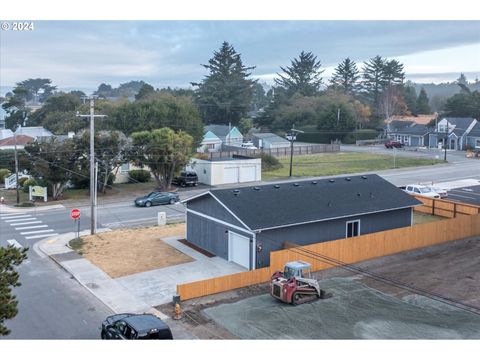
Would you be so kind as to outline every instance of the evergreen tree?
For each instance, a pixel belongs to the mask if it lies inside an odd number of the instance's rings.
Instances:
[[[394,59],[391,60],[386,62],[385,65],[384,71],[385,81],[387,86],[403,84],[405,76],[404,67],[401,63]]]
[[[385,73],[385,71],[387,60],[378,55],[377,56],[364,63],[363,72],[363,90],[366,97],[373,106],[374,108],[374,113],[378,114],[379,105],[380,101],[380,96],[387,83]]]
[[[429,105],[429,100],[426,91],[422,88],[417,99],[416,106],[418,115],[419,114],[427,114],[431,113],[431,109]]]
[[[403,89],[403,95],[405,102],[407,105],[408,109],[412,115],[417,115],[417,95],[416,90],[412,82],[407,82]]]
[[[138,93],[135,96],[135,100],[140,100],[148,98],[151,94],[155,93],[155,89],[149,84],[144,84],[140,89]]]
[[[193,86],[197,87],[196,94],[196,101],[203,118],[206,123],[220,123],[237,125],[239,120],[250,110],[253,93],[253,87],[257,80],[249,80],[250,72],[248,72],[256,67],[247,67],[243,65],[240,54],[235,51],[234,47],[227,42],[224,41],[219,51],[215,51],[213,56],[207,65],[202,65],[210,72],[201,83],[192,83]]]
[[[12,246],[0,247],[0,336],[4,336],[10,333],[9,329],[5,327],[4,322],[5,320],[14,318],[18,312],[16,296],[12,294],[12,289],[21,285],[19,281],[19,275],[15,268],[19,266],[27,257],[26,253],[29,249],[25,248],[20,250]]]
[[[345,93],[353,96],[357,89],[358,85],[358,79],[360,78],[359,71],[357,68],[356,63],[348,58],[347,58],[339,64],[335,69],[330,81],[332,85],[340,89]]]
[[[318,94],[322,81],[321,75],[325,70],[320,70],[321,62],[310,52],[306,52],[302,51],[298,58],[292,59],[291,66],[281,67],[281,69],[285,75],[277,73],[279,78],[274,79],[276,84],[285,89],[288,96],[292,96],[293,94],[298,93],[303,96],[313,96]]]

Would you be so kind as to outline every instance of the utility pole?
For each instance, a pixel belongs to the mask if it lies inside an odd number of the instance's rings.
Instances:
[[[449,124],[447,120],[447,124],[445,129],[444,146],[444,160],[446,163],[447,159],[447,149],[448,133],[448,128]]]
[[[16,203],[19,204],[20,202],[19,185],[18,166],[18,157],[17,146],[16,135],[16,131],[15,129],[14,136],[14,156],[15,166],[16,190]]]
[[[77,113],[78,117],[86,118],[90,118],[90,196],[91,218],[91,235],[94,235],[96,232],[96,217],[97,219],[96,206],[97,203],[96,198],[97,193],[96,190],[96,168],[95,164],[94,141],[94,121],[96,117],[106,117],[106,115],[95,115],[94,108],[94,103],[96,97],[92,96],[88,98],[90,101],[90,112],[88,115],[84,115]]]
[[[294,127],[295,125],[293,124],[289,134],[286,135],[287,140],[291,141],[290,142],[291,151],[290,156],[290,162],[289,177],[292,177],[293,157],[294,142],[296,139],[296,134],[299,133],[303,133],[303,131],[295,129]]]

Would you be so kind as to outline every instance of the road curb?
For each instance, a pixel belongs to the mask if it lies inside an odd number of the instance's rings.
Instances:
[[[79,274],[72,271],[54,256],[74,251],[68,246],[68,242],[74,239],[76,235],[72,232],[58,235],[54,237],[43,239],[34,244],[33,247],[36,248],[52,260],[61,268],[65,271],[83,287],[86,289],[101,302],[114,313],[119,313],[111,306],[113,305],[109,303],[93,289],[83,282]],[[169,317],[151,306],[136,298],[136,296],[132,294],[125,289],[113,279],[109,278],[112,283],[119,286],[127,293],[131,296],[136,299],[137,305],[140,305],[141,308],[145,307],[146,313],[150,313],[158,317],[163,320],[169,319]],[[60,243],[55,244],[56,250],[48,251],[45,247],[48,243],[48,242],[55,239],[60,241]],[[86,259],[83,256],[82,258],[90,263],[92,269],[94,268],[100,270]],[[102,232],[111,231],[111,229],[99,229],[98,232]],[[80,233],[80,235],[89,235],[89,230]],[[63,245],[65,251],[59,251]]]

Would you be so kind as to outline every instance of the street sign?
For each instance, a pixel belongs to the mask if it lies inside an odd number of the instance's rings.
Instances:
[[[75,219],[75,220],[80,218],[80,214],[81,214],[79,209],[75,209],[71,210],[70,216],[74,219]]]

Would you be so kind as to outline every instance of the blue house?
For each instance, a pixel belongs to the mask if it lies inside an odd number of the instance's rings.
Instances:
[[[429,134],[429,147],[443,147],[446,138],[446,148],[453,150],[466,150],[468,144],[476,145],[476,138],[477,130],[473,131],[473,136],[470,135],[478,123],[477,119],[471,118],[455,118],[450,117],[446,118],[443,118],[438,122],[435,130]]]
[[[211,131],[207,131],[204,135],[203,139],[200,145],[197,149],[197,152],[213,152],[220,151],[221,149],[222,144],[222,140]]]
[[[207,149],[207,151],[220,151],[222,147],[229,146],[240,146],[243,141],[243,136],[236,126],[223,125],[212,124],[204,127],[204,137],[200,145],[199,149]]]

